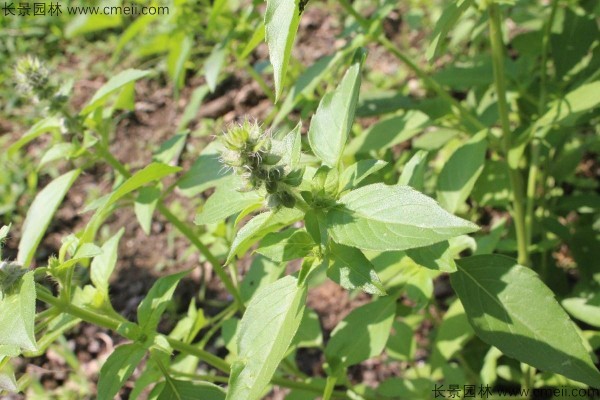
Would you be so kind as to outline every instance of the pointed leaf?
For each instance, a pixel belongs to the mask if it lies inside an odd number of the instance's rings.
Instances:
[[[28,211],[23,226],[21,239],[19,243],[19,251],[17,257],[17,261],[24,266],[28,266],[33,258],[35,252],[54,214],[61,203],[67,192],[79,175],[80,170],[73,170],[55,179],[37,194]]]
[[[361,69],[360,63],[356,63],[349,68],[335,91],[327,93],[322,99],[315,114],[312,118],[308,134],[309,142],[314,153],[327,165],[331,167],[336,167],[341,156],[353,123],[356,105],[358,99],[361,81],[360,73]]]
[[[121,228],[117,233],[106,241],[102,246],[102,253],[94,258],[91,264],[90,271],[90,277],[92,282],[96,288],[106,295],[108,295],[108,282],[113,271],[116,265],[118,245],[121,238],[124,233],[124,228]]]
[[[298,287],[296,278],[292,276],[287,276],[258,291],[252,299],[240,323],[238,341],[239,356],[232,366],[227,396],[227,400],[256,400],[260,399],[265,388],[269,383],[279,364],[284,357],[297,331],[303,316],[305,304],[306,289]]]
[[[191,271],[185,271],[161,278],[156,281],[147,295],[138,307],[138,322],[143,331],[150,333],[155,330],[164,311],[170,302],[177,285],[181,279],[187,275]]]
[[[339,206],[331,210],[327,216],[329,233],[335,242],[363,249],[386,251],[391,250],[402,250],[430,245],[463,234],[475,231],[479,228],[474,224],[446,212],[432,199],[406,186],[389,186],[382,184],[374,184],[359,188],[341,197]]]
[[[371,302],[354,310],[336,326],[325,349],[325,356],[334,370],[359,363],[367,359],[380,354],[383,350],[388,339],[394,318],[396,307],[396,298],[392,296],[386,296]]]
[[[299,10],[296,0],[267,0],[267,6],[264,19],[266,40],[268,47],[270,60],[274,70],[275,92],[276,101],[281,95],[292,48],[299,24]]]
[[[600,387],[600,373],[594,365],[574,324],[555,299],[552,292],[531,269],[518,265],[514,259],[500,255],[481,255],[463,259],[457,262],[458,272],[451,275],[451,282],[463,304],[470,322],[478,336],[486,342],[498,348],[506,355],[531,365],[541,370],[554,372],[595,387]]]
[[[146,353],[146,349],[137,343],[132,343],[119,346],[114,351],[108,358],[100,370],[98,385],[98,400],[112,400],[127,380],[133,373],[135,369]]]
[[[87,114],[101,106],[109,95],[119,89],[120,89],[129,83],[140,79],[149,75],[152,71],[145,71],[133,69],[130,69],[123,71],[114,76],[99,89],[96,92],[92,98],[80,113],[83,115]]]
[[[311,236],[305,231],[292,228],[280,232],[272,233],[265,236],[260,245],[255,251],[274,261],[279,262],[289,261],[304,257],[311,251],[315,244]]]
[[[334,263],[329,268],[326,275],[346,289],[351,290],[358,288],[368,293],[378,295],[387,295],[386,291],[377,274],[374,267],[371,263],[361,251],[355,248],[331,243],[331,255]]]
[[[206,382],[195,382],[179,380],[168,378],[164,387],[157,400],[224,400],[226,395],[224,390],[214,384]]]

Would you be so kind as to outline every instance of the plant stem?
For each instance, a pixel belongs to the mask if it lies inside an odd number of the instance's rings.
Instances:
[[[336,384],[337,378],[335,377],[328,376],[326,382],[326,386],[324,390],[322,400],[330,400],[331,397]]]
[[[87,309],[79,307],[69,303],[65,303],[51,294],[44,286],[36,283],[37,298],[63,312],[71,315],[89,323],[108,329],[112,330],[131,340],[136,340],[136,338],[125,336],[124,332],[119,332],[119,328],[122,324],[122,322],[109,317]],[[203,361],[224,372],[229,372],[229,364],[220,358],[195,346],[176,340],[166,337],[167,340],[173,349],[196,357]]]
[[[518,262],[523,265],[529,265],[529,258],[527,242],[527,235],[525,223],[525,214],[524,205],[525,203],[522,179],[517,166],[513,167],[508,163],[508,159],[509,153],[512,147],[512,133],[510,127],[508,106],[506,96],[506,87],[504,67],[504,47],[502,35],[502,24],[500,8],[496,3],[491,3],[488,9],[490,18],[489,23],[490,37],[495,84],[497,95],[497,101],[502,131],[504,154],[507,160],[510,181],[513,194],[513,219],[516,231],[518,251]]]
[[[535,132],[534,130],[531,148],[531,158],[527,186],[527,196],[526,217],[525,221],[527,236],[527,245],[530,246],[532,242],[532,229],[534,213],[535,198],[538,175],[540,168],[540,140],[535,137]],[[538,118],[541,118],[545,111],[547,99],[547,70],[549,46],[551,30],[556,14],[558,4],[558,0],[553,0],[550,15],[543,32],[542,43],[542,54],[540,70],[540,92],[538,104]],[[535,127],[539,128],[536,123]]]

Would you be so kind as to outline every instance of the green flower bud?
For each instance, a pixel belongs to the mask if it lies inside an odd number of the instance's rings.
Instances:
[[[28,56],[18,60],[14,70],[15,77],[18,89],[24,96],[32,96],[37,101],[50,98],[53,94],[54,88],[50,83],[49,76],[49,72],[45,66],[35,57]]]

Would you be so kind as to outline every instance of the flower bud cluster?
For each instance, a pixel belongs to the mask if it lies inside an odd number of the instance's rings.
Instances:
[[[295,199],[290,189],[299,185],[302,179],[302,170],[291,170],[285,165],[281,164],[282,157],[273,151],[273,140],[268,132],[263,131],[257,123],[246,119],[241,124],[233,126],[223,134],[221,140],[225,148],[221,155],[221,162],[242,178],[245,186],[242,190],[266,190],[269,207],[283,206],[290,208],[294,207]]]
[[[31,97],[37,102],[49,99],[54,95],[56,89],[50,82],[49,71],[38,58],[27,56],[18,60],[14,70],[15,77],[18,90],[25,96]]]

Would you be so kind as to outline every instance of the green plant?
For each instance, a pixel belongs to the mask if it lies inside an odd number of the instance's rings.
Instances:
[[[43,162],[67,159],[72,169],[55,178],[35,196],[24,223],[16,262],[0,261],[0,389],[23,390],[24,380],[16,382],[8,365],[11,357],[42,354],[55,339],[82,320],[112,330],[131,341],[117,348],[100,369],[98,399],[112,399],[146,356],[145,368],[133,387],[132,398],[153,382],[152,398],[259,399],[274,385],[290,388],[292,398],[431,398],[435,384],[513,383],[525,389],[562,385],[599,387],[600,377],[592,347],[598,348],[598,271],[593,267],[600,239],[598,219],[598,182],[576,171],[583,155],[598,153],[598,40],[583,40],[599,30],[592,18],[600,11],[592,2],[552,2],[548,8],[525,1],[452,1],[443,9],[425,56],[432,62],[445,50],[447,34],[455,32],[454,46],[466,51],[467,57],[432,74],[392,42],[381,29],[381,22],[394,6],[383,0],[369,20],[361,14],[361,3],[339,2],[348,15],[346,46],[301,74],[283,101],[291,61],[291,51],[303,9],[312,3],[269,0],[266,6],[265,33],[274,73],[274,98],[281,101],[267,118],[275,127],[291,121],[293,109],[310,109],[312,93],[330,68],[346,70],[340,80],[321,97],[304,136],[301,121],[273,131],[248,118],[230,128],[204,149],[194,166],[164,188],[160,181],[182,170],[169,164],[185,142],[185,135],[157,151],[154,162],[134,173],[109,153],[113,116],[120,109],[132,109],[134,81],[148,77],[152,72],[130,69],[115,75],[76,113],[61,102],[48,108],[49,114],[7,150],[9,155],[46,132],[54,132],[57,142],[47,152]],[[160,213],[211,264],[233,300],[208,322],[191,301],[189,311],[169,334],[158,331],[158,324],[186,271],[159,278],[138,308],[136,323],[125,319],[111,306],[109,280],[115,266],[121,230],[99,245],[94,244],[100,227],[117,208],[133,203],[140,225],[147,230],[154,212]],[[65,238],[57,257],[51,257],[45,266],[29,270],[39,242],[66,193],[81,173],[96,163],[108,164],[115,174],[114,190],[87,206],[94,213],[84,229]],[[354,119],[374,108],[359,101],[366,56],[363,45],[378,43],[407,67],[435,98],[385,100],[384,117],[363,132]],[[353,293],[366,292],[372,300],[349,313],[335,328],[325,345],[313,312],[306,308],[307,291],[328,278]],[[406,362],[406,371],[374,388],[349,380],[347,369],[385,351],[391,358]],[[166,203],[175,188],[193,196],[214,188],[191,226]],[[326,379],[307,377],[294,362],[294,352],[303,347],[316,347],[324,353]],[[52,100],[40,63],[31,60],[22,75],[27,94]],[[435,333],[427,363],[415,363],[415,332],[426,318],[435,322]],[[561,246],[569,247],[580,280],[572,287],[564,287],[565,271],[554,267],[552,253]],[[434,279],[448,275],[456,296],[438,305],[433,296]],[[506,12],[534,26],[509,38],[513,57],[507,56]],[[229,356],[224,360],[204,348],[218,331]],[[253,257],[251,269],[239,283],[238,261]],[[89,269],[90,283],[79,286],[73,276],[81,268]],[[462,37],[455,26],[460,19],[473,29]],[[286,264],[300,259],[296,273],[286,274]],[[412,146],[397,154],[394,146],[408,140]],[[200,360],[210,366],[210,373],[197,374]],[[35,297],[49,306],[36,314]],[[582,39],[577,48],[564,48],[573,39]],[[582,331],[567,314],[587,324]],[[502,218],[480,230],[496,214]],[[217,253],[219,242],[227,245],[223,254]],[[55,284],[49,289],[42,277],[48,277]],[[9,233],[6,227],[0,231],[0,240]],[[186,359],[192,367],[178,367]]]

